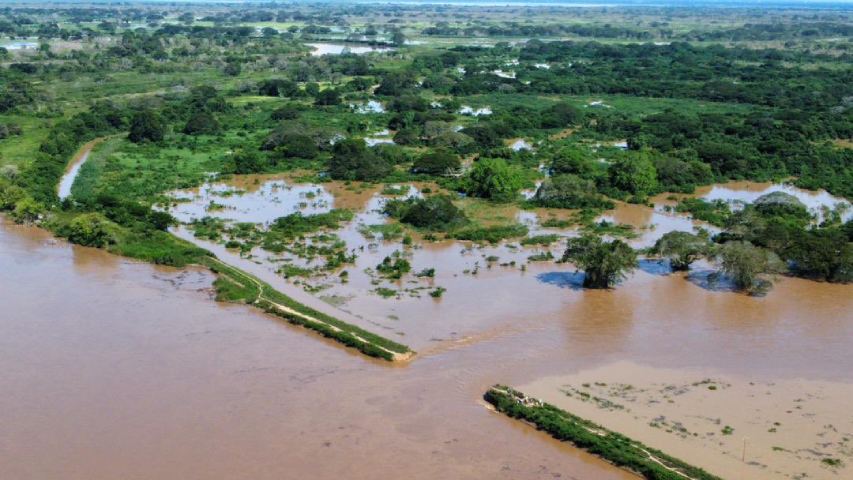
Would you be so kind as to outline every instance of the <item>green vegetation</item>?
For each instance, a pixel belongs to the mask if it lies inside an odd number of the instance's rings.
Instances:
[[[170,235],[172,192],[239,175],[274,173],[317,183],[339,179],[351,191],[364,191],[361,182],[383,183],[383,194],[401,196],[409,191],[388,186],[428,181],[427,198],[388,201],[383,211],[397,221],[361,227],[364,235],[401,241],[407,252],[415,249],[416,228],[426,240],[445,238],[494,243],[515,238],[524,246],[553,244],[557,235],[528,236],[527,228],[514,222],[517,208],[578,209],[571,217],[551,210],[545,228],[578,228],[585,236],[570,241],[564,258],[584,270],[587,287],[610,287],[634,268],[637,254],[619,239],[607,243],[596,236],[628,238],[638,235],[630,226],[595,220],[617,200],[643,203],[660,192],[691,193],[698,186],[731,179],[780,180],[853,198],[853,105],[849,99],[850,29],[836,11],[779,9],[772,14],[706,7],[679,10],[633,7],[628,14],[612,9],[526,9],[523,23],[503,9],[445,5],[304,5],[295,10],[266,5],[115,5],[108,9],[45,5],[3,8],[0,33],[11,38],[39,38],[40,49],[0,52],[0,209],[17,222],[38,224],[71,241],[152,262],[177,266],[210,261],[210,253]],[[770,194],[737,211],[724,202],[684,199],[675,208],[723,229],[708,242],[686,233],[667,234],[652,251],[683,270],[698,258],[716,259],[740,289],[762,291],[774,272],[836,282],[853,281],[853,228],[841,210],[816,215],[785,194]],[[249,258],[256,248],[305,260],[277,266],[283,276],[307,278],[338,274],[356,255],[336,233],[354,214],[338,209],[319,215],[286,214],[267,225],[223,222],[215,217],[223,203],[211,200],[207,217],[190,224],[197,237],[215,241]],[[369,54],[310,55],[307,41],[355,41],[394,49]],[[67,199],[59,201],[56,186],[81,144],[98,139]],[[217,287],[223,299],[246,298],[251,284],[221,277]],[[402,257],[380,265],[380,274],[399,278],[407,273]],[[528,200],[519,193],[542,183]],[[532,262],[549,258],[545,252],[529,256]]]
[[[680,480],[686,477],[698,480],[720,480],[718,477],[634,440],[546,403],[542,403],[506,386],[496,385],[486,392],[484,399],[491,404],[500,412],[517,419],[525,421],[546,432],[558,440],[569,442],[577,447],[650,480]]]
[[[619,281],[636,268],[637,264],[637,252],[619,239],[607,242],[595,235],[586,234],[579,237],[568,239],[567,246],[562,258],[562,262],[570,262],[585,272],[583,286],[590,288],[609,288]]]
[[[322,229],[335,229],[339,227],[340,223],[349,221],[353,219],[353,214],[350,210],[334,209],[326,213],[310,215],[304,215],[300,212],[277,218],[270,226],[271,231],[285,238],[294,238],[304,236],[309,233],[316,232]]]
[[[419,228],[434,231],[448,231],[468,223],[468,219],[460,209],[456,207],[448,196],[442,195],[436,195],[421,199],[393,200],[386,202],[383,211],[390,216],[397,219],[406,224]]]
[[[651,250],[653,253],[669,260],[673,270],[680,271],[688,270],[691,264],[695,261],[706,256],[710,250],[710,246],[708,240],[699,236],[690,233],[678,231],[673,231],[665,234],[657,241]]]
[[[731,215],[731,210],[729,206],[725,201],[717,200],[710,202],[700,199],[688,198],[680,201],[677,205],[675,210],[678,212],[689,212],[693,218],[718,226],[724,226]]]
[[[397,251],[393,256],[393,258],[390,256],[385,257],[381,263],[375,269],[386,278],[394,280],[398,280],[411,271],[411,265],[406,259],[401,257]]]
[[[456,239],[465,240],[481,243],[486,242],[494,244],[506,239],[522,237],[526,236],[528,232],[528,228],[523,225],[493,225],[495,226],[475,227],[467,227],[452,232],[449,236]]]
[[[514,200],[525,183],[524,175],[519,167],[509,164],[503,159],[493,159],[485,158],[475,163],[466,180],[464,189],[469,195],[501,202],[505,202]]]
[[[251,275],[229,266],[213,258],[208,258],[202,263],[220,276],[214,286],[217,290],[217,298],[224,301],[250,303],[290,322],[315,331],[348,347],[354,348],[367,355],[391,361],[396,359],[395,354],[407,356],[413,353],[405,346],[366,331],[358,327],[341,321],[297,302]]]

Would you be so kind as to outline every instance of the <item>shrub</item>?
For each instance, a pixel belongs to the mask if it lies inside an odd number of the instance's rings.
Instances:
[[[331,178],[341,180],[350,180],[373,181],[381,179],[391,172],[392,166],[386,160],[379,157],[371,150],[367,148],[363,140],[357,139],[346,139],[334,144],[333,154],[329,164],[328,172]]]
[[[445,231],[465,224],[468,220],[464,213],[454,205],[449,197],[444,195],[436,195],[427,198],[400,200],[391,200],[386,203],[383,210],[386,214],[398,219],[402,222],[420,228],[441,231]]]
[[[155,142],[159,142],[163,140],[165,132],[165,128],[159,116],[150,110],[144,110],[137,113],[132,117],[128,139],[135,143],[139,143],[147,141]]]
[[[508,164],[502,159],[488,159],[482,159],[475,163],[465,182],[465,191],[470,195],[502,202],[513,201],[524,184],[524,174],[518,166]]]
[[[545,180],[537,190],[531,202],[541,207],[574,209],[589,208],[609,209],[614,207],[613,203],[598,193],[594,182],[582,178],[576,175],[568,174],[563,174]]]
[[[61,229],[59,233],[64,236],[70,241],[77,244],[87,246],[101,248],[115,241],[112,231],[114,226],[102,213],[85,213],[79,215],[69,222],[67,226]]]
[[[477,242],[497,243],[505,239],[522,237],[527,235],[529,229],[523,225],[517,224],[515,225],[480,227],[472,227],[460,230],[451,234],[452,238]]]
[[[12,219],[17,223],[33,223],[41,219],[41,217],[45,214],[46,210],[45,206],[31,197],[26,196],[16,202],[11,214]]]
[[[414,162],[412,170],[415,173],[422,173],[430,175],[445,175],[454,173],[461,167],[461,163],[457,155],[447,151],[441,150],[436,151],[425,154],[420,157]]]

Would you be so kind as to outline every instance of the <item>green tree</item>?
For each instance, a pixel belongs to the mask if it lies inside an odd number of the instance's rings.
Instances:
[[[149,110],[144,110],[137,113],[132,117],[128,139],[135,143],[140,143],[145,141],[158,142],[163,140],[165,132],[165,128],[159,116],[155,113]]]
[[[576,209],[589,208],[613,208],[614,204],[598,193],[595,184],[590,180],[584,179],[576,175],[562,174],[546,179],[537,190],[531,201],[535,204],[543,207]]]
[[[560,102],[546,109],[541,115],[542,128],[563,128],[580,123],[583,118],[583,112],[575,106],[564,102]]]
[[[321,91],[315,96],[315,105],[327,106],[336,105],[340,104],[340,97],[337,91],[334,89],[329,88]]]
[[[443,195],[437,195],[426,198],[388,201],[384,207],[383,212],[407,224],[420,228],[435,230],[448,230],[465,224],[468,220],[464,213],[452,203],[450,197]]]
[[[13,210],[11,216],[16,223],[32,223],[36,222],[42,218],[46,211],[45,205],[28,196],[17,201]]]
[[[475,163],[465,182],[465,192],[472,196],[479,197],[501,202],[507,202],[515,199],[519,191],[524,185],[524,172],[517,166],[507,164],[505,160],[485,158],[480,160]]]
[[[588,288],[609,288],[635,269],[637,265],[637,252],[625,243],[618,239],[607,243],[595,235],[586,234],[580,237],[570,238],[567,242],[567,247],[562,258],[562,262],[570,262],[585,273],[583,285]]]
[[[722,245],[717,255],[722,271],[732,278],[738,288],[754,294],[765,290],[772,284],[766,277],[766,274],[781,273],[784,269],[784,265],[775,253],[763,248],[757,247],[747,241],[730,241]]]
[[[632,194],[637,197],[642,199],[655,191],[657,187],[657,175],[655,167],[645,151],[634,155],[626,155],[620,158],[610,166],[609,173],[611,185],[617,189]]]
[[[672,269],[678,271],[688,270],[690,264],[708,254],[709,250],[709,245],[707,240],[691,233],[680,231],[671,231],[663,235],[655,244],[652,251],[662,257],[669,259]]]
[[[239,150],[233,154],[233,172],[239,174],[244,174],[259,173],[264,171],[268,164],[267,160],[257,152],[250,150]]]
[[[294,133],[290,133],[282,136],[281,141],[276,149],[279,152],[286,158],[294,158],[294,157],[310,159],[316,158],[319,153],[319,149],[313,139],[306,135],[302,135]]]
[[[86,213],[76,216],[60,233],[70,241],[77,244],[94,247],[103,247],[115,241],[111,232],[111,223],[102,213]]]
[[[414,161],[412,171],[415,173],[422,173],[430,175],[444,175],[456,172],[461,166],[461,162],[457,155],[444,150],[438,150],[424,154]]]
[[[213,135],[219,132],[221,128],[220,124],[214,116],[208,112],[200,111],[192,115],[187,122],[183,130],[184,133],[190,135]]]
[[[776,191],[761,196],[754,201],[753,205],[756,211],[765,217],[775,216],[788,218],[792,220],[799,220],[807,223],[812,218],[807,208],[796,196],[780,191]]]
[[[596,163],[585,150],[574,146],[568,146],[562,148],[556,152],[551,162],[551,170],[552,174],[574,174],[583,177],[588,177],[594,173],[597,169]]]
[[[812,278],[825,279],[832,282],[853,282],[853,244],[842,228],[824,228],[801,231],[789,249],[787,258],[793,261],[793,269],[797,274]],[[853,224],[853,220],[847,222],[849,229]]]
[[[363,140],[359,139],[345,139],[335,144],[333,148],[333,155],[329,162],[328,172],[331,178],[341,180],[376,181],[388,175],[392,169],[390,163],[378,156],[371,150],[367,148]]]
[[[392,33],[391,42],[396,46],[402,46],[406,43],[406,38],[404,34],[403,34],[401,30],[397,29]]]

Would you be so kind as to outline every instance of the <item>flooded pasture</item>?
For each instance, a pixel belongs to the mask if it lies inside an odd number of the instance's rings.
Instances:
[[[271,254],[256,247],[250,257],[211,241],[196,239],[186,228],[176,231],[180,236],[214,252],[225,260],[250,271],[284,291],[322,310],[346,316],[359,325],[398,339],[419,351],[442,348],[441,344],[470,342],[503,328],[516,328],[520,318],[537,318],[558,315],[575,296],[588,295],[580,289],[583,278],[571,265],[554,263],[562,254],[562,242],[545,245],[523,246],[518,240],[492,245],[480,245],[463,241],[432,241],[416,238],[411,246],[404,245],[399,237],[390,239],[370,232],[371,227],[386,225],[390,220],[380,212],[387,198],[378,187],[358,188],[335,182],[320,184],[295,184],[281,178],[260,176],[239,178],[229,186],[223,183],[180,194],[184,199],[171,212],[184,223],[210,215],[227,219],[267,224],[278,217],[299,211],[305,214],[323,213],[335,208],[353,209],[355,217],[335,233],[356,256],[354,263],[334,272],[306,279],[285,279],[275,272],[285,263],[306,264],[293,256]],[[663,204],[667,202],[662,195],[653,209],[642,205],[621,204],[601,219],[634,226],[635,237],[628,240],[634,247],[648,247],[668,231],[704,228],[714,232],[717,228],[690,219],[687,215],[664,211]],[[508,207],[505,214],[528,226],[531,235],[575,236],[579,233],[573,228],[550,228],[542,226],[547,214],[540,210],[526,211]],[[679,275],[664,275],[669,269],[653,261],[643,261],[639,270],[627,279],[623,288],[654,282],[671,282]],[[380,278],[374,270],[384,259],[398,253],[405,256],[411,264],[413,273],[395,281]],[[677,281],[716,298],[721,292],[708,292],[707,276],[712,267],[699,262],[686,280]],[[412,274],[434,268],[434,276],[420,277]],[[439,299],[429,294],[437,288],[445,289]],[[221,211],[209,211],[210,203],[221,204]],[[348,273],[346,282],[338,275],[343,269]],[[739,298],[739,294],[728,292],[725,298]],[[419,194],[413,186],[410,195]],[[543,261],[528,261],[532,257]]]

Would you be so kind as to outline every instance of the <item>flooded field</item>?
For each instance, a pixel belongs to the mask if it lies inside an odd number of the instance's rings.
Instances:
[[[379,468],[414,478],[635,478],[485,408],[479,398],[488,386],[498,382],[522,386],[626,360],[656,368],[701,369],[786,385],[787,395],[806,396],[810,385],[782,382],[801,378],[853,384],[851,350],[853,342],[853,303],[847,286],[784,278],[766,298],[709,290],[689,276],[665,275],[646,267],[614,291],[581,291],[572,270],[544,264],[524,272],[501,267],[483,268],[476,277],[448,272],[433,280],[449,286],[446,297],[393,300],[369,294],[354,270],[349,286],[356,296],[344,305],[368,328],[401,331],[420,353],[410,365],[394,367],[367,360],[321,338],[245,307],[212,303],[209,273],[156,268],[54,240],[42,231],[3,224],[0,228],[0,280],[4,299],[0,359],[11,367],[0,372],[0,449],[7,460],[0,467],[3,478],[198,478],[224,474],[232,478],[275,478],[296,472],[316,478],[368,478]],[[440,244],[419,249],[419,267],[445,255],[459,258],[457,269],[481,260],[482,251],[459,256],[458,246]],[[334,205],[352,208],[378,201],[376,192],[344,192],[328,189]],[[846,408],[821,419],[843,426]],[[359,234],[354,224],[340,234],[348,240]],[[724,464],[709,456],[703,465],[712,470]],[[224,204],[241,196],[215,197]],[[716,412],[720,418],[732,418],[731,412]],[[259,271],[267,268],[244,259]],[[234,186],[248,190],[252,183]]]
[[[461,241],[427,241],[417,238],[411,247],[403,245],[399,237],[390,240],[370,229],[390,222],[380,211],[387,198],[377,187],[355,189],[336,182],[320,184],[295,184],[281,177],[249,176],[176,194],[182,200],[170,210],[183,223],[213,215],[227,220],[267,224],[276,218],[296,212],[307,215],[327,212],[336,207],[355,210],[355,218],[335,233],[356,256],[355,263],[329,274],[286,280],[276,272],[284,265],[311,266],[293,255],[271,253],[255,247],[250,257],[211,241],[197,239],[184,227],[175,233],[214,252],[223,259],[253,273],[291,295],[329,313],[344,315],[356,324],[404,342],[420,352],[443,347],[444,343],[467,343],[488,337],[497,329],[518,327],[520,323],[561,314],[577,297],[591,294],[580,290],[582,276],[572,266],[551,260],[527,262],[531,255],[561,257],[562,241],[548,246],[522,246],[518,240],[483,246]],[[628,241],[637,248],[650,246],[666,232],[674,230],[692,231],[697,226],[716,232],[715,227],[691,220],[687,215],[664,211],[663,205],[671,202],[663,196],[655,199],[655,209],[641,205],[621,204],[601,219],[634,226],[635,237]],[[698,296],[720,297],[722,302],[741,302],[740,294],[710,291],[706,278],[712,267],[700,262],[688,276],[668,275],[667,266],[644,260],[639,270],[626,281],[624,288],[667,283],[689,289]],[[552,234],[567,237],[579,234],[574,228],[545,228],[541,224],[555,212],[540,210],[525,211],[509,207],[502,214],[528,226],[531,235]],[[435,268],[433,277],[406,276],[395,282],[377,277],[375,267],[398,251],[412,263],[412,273]],[[440,299],[428,294],[438,288],[446,289]],[[346,269],[348,279],[343,282],[337,273]],[[418,195],[416,186],[410,186],[409,195]]]
[[[692,464],[706,467],[723,478],[775,479],[780,478],[846,478],[853,469],[829,467],[835,459],[847,465],[853,455],[853,416],[841,414],[853,393],[853,384],[809,379],[766,380],[760,376],[745,376],[722,374],[704,369],[653,368],[622,361],[567,376],[547,377],[518,388],[524,392],[658,448]]]
[[[521,247],[517,241],[479,248],[467,242],[416,239],[412,248],[364,229],[388,221],[378,210],[388,196],[375,188],[355,188],[339,183],[299,184],[274,176],[246,176],[175,194],[174,214],[186,222],[209,215],[262,224],[297,211],[308,215],[346,207],[357,214],[336,233],[358,256],[345,284],[334,274],[321,279],[286,280],[275,271],[287,259],[256,248],[249,257],[214,242],[196,239],[185,226],[174,232],[210,249],[225,261],[250,271],[298,300],[415,348],[419,355],[407,365],[389,367],[249,308],[212,302],[211,274],[193,269],[182,271],[135,263],[95,250],[70,246],[37,229],[0,224],[0,288],[4,300],[0,360],[15,367],[0,372],[0,450],[7,461],[0,465],[0,478],[200,478],[226,474],[230,478],[276,478],[296,472],[316,478],[368,478],[379,469],[414,478],[541,478],[622,479],[635,478],[485,408],[480,397],[492,383],[511,384],[693,461],[697,451],[715,452],[695,459],[697,465],[732,478],[792,478],[792,472],[808,472],[811,478],[840,478],[821,458],[851,459],[848,409],[838,407],[851,394],[853,355],[853,300],[848,286],[783,277],[767,297],[751,297],[707,285],[708,264],[697,264],[690,272],[674,274],[655,262],[642,262],[639,270],[613,291],[581,290],[581,273],[552,261],[527,263],[527,256],[549,250],[557,257],[562,247]],[[587,402],[573,403],[560,389],[590,382],[629,382],[645,393],[618,415]],[[685,443],[678,435],[648,426],[658,415],[659,390],[708,378],[727,386],[719,402],[702,390],[680,396],[668,419],[702,436]],[[690,218],[646,207],[625,205],[607,213],[616,221],[644,227],[632,242],[647,243],[662,231],[694,224]],[[436,268],[434,278],[404,277],[401,281],[378,280],[371,270],[394,251],[407,251],[414,270]],[[540,226],[551,211],[500,211],[529,226],[532,234],[553,232],[567,237],[577,232]],[[734,428],[735,434],[717,442],[715,419]],[[736,456],[744,435],[749,435],[746,463]],[[769,422],[781,422],[777,437],[760,430]],[[375,293],[379,285],[398,292],[389,299]],[[440,299],[426,294],[439,285],[447,290]],[[762,416],[743,416],[745,401]],[[404,195],[418,195],[426,185],[412,185]],[[595,396],[607,398],[603,386]]]
[[[135,263],[95,250],[69,246],[39,230],[0,223],[0,287],[4,308],[0,320],[0,359],[6,367],[0,373],[0,478],[135,479],[246,478],[374,478],[379,471],[412,478],[508,478],[551,479],[555,476],[623,480],[633,477],[490,412],[478,402],[483,390],[498,377],[475,368],[483,358],[460,359],[455,352],[402,369],[374,362],[247,307],[219,305],[210,300],[211,275],[197,270],[179,271]]]

